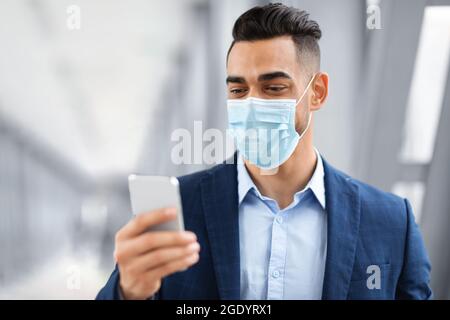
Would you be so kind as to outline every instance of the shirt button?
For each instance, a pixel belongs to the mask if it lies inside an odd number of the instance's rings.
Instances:
[[[280,275],[279,271],[277,270],[273,271],[272,274],[273,278],[278,278]]]
[[[283,220],[284,219],[280,216],[276,218],[276,220],[278,224],[282,224]]]

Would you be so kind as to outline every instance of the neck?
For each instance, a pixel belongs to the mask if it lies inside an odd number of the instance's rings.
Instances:
[[[304,188],[313,175],[317,161],[317,156],[313,147],[311,131],[309,131],[300,141],[291,157],[279,167],[271,172],[264,171],[249,162],[245,160],[246,167],[253,181],[262,195],[269,197],[277,201],[280,209],[287,207],[293,200],[294,194]]]

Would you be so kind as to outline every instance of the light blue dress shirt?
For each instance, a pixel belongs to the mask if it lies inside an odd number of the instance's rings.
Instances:
[[[241,299],[321,299],[325,267],[327,244],[327,223],[325,205],[324,173],[322,159],[316,149],[317,161],[313,175],[304,189],[296,193],[292,203],[284,209],[280,210],[276,201],[261,194],[253,182],[246,168],[241,155],[238,155],[238,181],[239,215]]]

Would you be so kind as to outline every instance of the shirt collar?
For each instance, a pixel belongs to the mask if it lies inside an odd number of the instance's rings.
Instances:
[[[311,190],[324,210],[326,205],[325,196],[324,177],[324,173],[323,162],[319,152],[314,147],[317,157],[317,161],[315,169],[311,178],[307,184],[304,189],[295,194],[301,193],[311,188]],[[258,197],[263,198],[250,176],[245,166],[242,156],[238,152],[237,159],[238,189],[239,206],[241,204],[249,191],[252,190],[256,193]]]

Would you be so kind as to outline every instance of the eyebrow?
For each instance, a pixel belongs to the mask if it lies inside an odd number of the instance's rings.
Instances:
[[[292,79],[292,77],[288,74],[282,71],[277,71],[273,72],[262,74],[258,76],[258,81],[265,81],[272,80],[278,78]],[[246,81],[244,77],[236,76],[228,76],[226,79],[226,83],[237,83],[241,84],[246,83]]]
[[[266,81],[278,78],[281,78],[292,79],[290,75],[282,71],[274,71],[276,72],[265,73],[267,74],[262,74],[258,77],[258,81]]]
[[[230,83],[238,83],[242,84],[246,82],[244,78],[243,77],[235,76],[229,76],[226,78],[226,82],[227,84]]]

